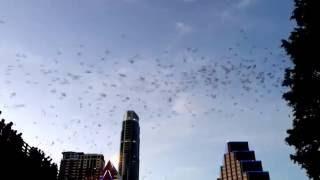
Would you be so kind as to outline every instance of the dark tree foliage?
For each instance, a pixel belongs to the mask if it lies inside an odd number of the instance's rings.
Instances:
[[[12,129],[13,122],[7,123],[3,118],[0,122],[0,180],[19,180],[23,179],[38,180],[56,180],[57,176],[57,165],[51,162],[51,159],[45,156],[43,152],[37,148],[28,146],[23,140],[21,136],[22,134]]]
[[[282,40],[282,46],[290,57],[293,64],[292,68],[286,69],[285,78],[283,85],[289,88],[288,92],[284,93],[283,98],[286,100],[293,111],[293,128],[288,130],[287,129],[288,136],[286,140],[287,143],[295,148],[295,153],[290,156],[292,160],[306,170],[310,179],[320,180],[320,58],[320,40],[319,36],[320,32],[319,28],[320,18],[320,0],[295,0],[295,8],[291,18],[296,21],[296,26],[287,40]]]

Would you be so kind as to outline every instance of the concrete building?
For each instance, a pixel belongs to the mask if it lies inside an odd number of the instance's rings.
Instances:
[[[264,171],[263,170],[262,166],[262,162],[256,160],[254,151],[249,150],[249,147],[248,142],[228,142],[227,145],[227,152],[224,156],[224,162],[223,167],[222,165],[220,169],[221,171],[220,179],[219,177],[218,180],[270,180],[269,173]]]
[[[59,175],[58,179],[61,180],[98,180],[104,167],[105,162],[104,160],[104,156],[101,154],[85,154],[82,152],[63,152],[63,158],[61,161]]]

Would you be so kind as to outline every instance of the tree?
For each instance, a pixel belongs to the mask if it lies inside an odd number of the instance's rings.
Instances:
[[[42,151],[35,147],[31,147],[23,141],[21,133],[17,134],[17,131],[12,129],[13,123],[6,123],[3,118],[0,122],[0,179],[23,179],[44,180],[42,179],[51,180],[56,180],[57,176],[57,165],[51,162],[50,158],[45,156],[45,155]]]
[[[295,148],[295,153],[290,155],[291,159],[305,169],[310,179],[320,180],[320,111],[320,51],[319,47],[320,40],[319,36],[320,32],[319,28],[320,2],[319,0],[295,0],[295,8],[291,17],[291,19],[296,21],[296,26],[287,40],[282,40],[282,46],[289,56],[294,66],[286,69],[283,85],[288,88],[287,92],[283,94],[283,98],[287,101],[293,112],[293,125],[292,129],[287,130],[288,136],[286,140],[287,143]]]

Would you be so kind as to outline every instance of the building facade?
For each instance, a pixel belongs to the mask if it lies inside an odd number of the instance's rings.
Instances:
[[[220,178],[217,179],[219,180],[270,180],[269,173],[263,170],[261,161],[256,160],[254,151],[249,150],[249,147],[248,142],[228,142],[227,145],[227,152],[224,156],[224,162],[223,167],[222,165],[220,169],[221,173]]]
[[[139,118],[137,114],[133,111],[127,111],[124,116],[124,119],[122,125],[120,148],[119,175],[121,179],[122,180],[139,180],[139,155],[140,135]]]
[[[109,160],[107,164],[104,168],[103,173],[101,176],[100,180],[118,180],[118,172],[117,170]]]
[[[61,180],[99,180],[99,178],[101,174],[105,164],[104,157],[102,154],[85,154],[82,152],[63,152],[63,158],[61,161],[59,175],[58,179]]]

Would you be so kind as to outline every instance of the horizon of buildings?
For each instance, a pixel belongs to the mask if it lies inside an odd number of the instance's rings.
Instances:
[[[123,180],[139,180],[139,168],[140,134],[139,117],[135,112],[130,110],[125,113],[124,118],[122,125],[121,137],[120,142],[120,148],[119,165],[118,171],[115,167],[110,161],[105,165],[104,155],[100,154],[86,154],[82,152],[75,152],[71,151],[63,152],[63,157],[61,161],[59,174],[58,179],[61,180],[114,180],[118,179]]]
[[[87,154],[80,152],[67,151],[62,153],[63,155],[60,166],[60,170],[58,178],[60,180],[139,180],[139,157],[140,135],[139,116],[133,111],[127,111],[124,116],[122,127],[120,143],[120,149],[118,169],[109,161],[105,165],[105,162],[103,154]],[[227,151],[223,157],[223,164],[220,168],[221,173],[219,178],[216,180],[270,180],[269,172],[263,170],[262,163],[260,160],[256,160],[255,153],[254,151],[249,149],[249,144],[245,141],[231,141],[227,143]]]

